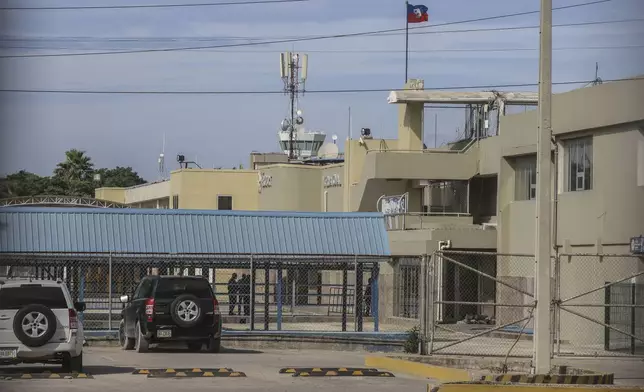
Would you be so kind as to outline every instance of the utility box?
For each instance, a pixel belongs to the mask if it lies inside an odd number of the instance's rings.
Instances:
[[[639,255],[644,255],[644,236],[641,236],[637,237],[632,237],[630,241],[630,250],[632,254]]]

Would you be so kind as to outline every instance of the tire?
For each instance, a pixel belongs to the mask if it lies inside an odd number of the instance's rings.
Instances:
[[[221,351],[221,340],[220,336],[219,338],[210,337],[207,344],[207,351],[210,353],[220,353]]]
[[[135,340],[135,345],[134,349],[139,353],[144,353],[149,351],[149,343],[148,341],[142,333],[141,331],[140,324],[141,323],[137,322],[135,328],[136,337]]]
[[[63,362],[63,372],[68,373],[81,373],[83,370],[83,358],[82,353],[78,357],[73,357],[65,358]]]
[[[188,341],[187,344],[188,350],[195,352],[197,352],[201,350],[203,346],[203,342],[199,341]]]
[[[125,318],[120,321],[118,333],[119,343],[122,350],[130,350],[134,349],[135,345],[135,338],[131,338],[127,336],[125,328]]]
[[[36,304],[31,304],[20,309],[16,314],[13,323],[13,331],[20,342],[29,347],[39,347],[48,343],[55,333],[57,326],[57,320],[53,312],[47,306]],[[35,329],[29,330],[29,334],[23,329],[23,325],[28,326],[31,322]]]
[[[187,328],[193,327],[199,324],[203,317],[203,310],[200,304],[200,300],[196,296],[189,294],[184,294],[179,296],[171,303],[170,310],[171,317],[178,327]]]

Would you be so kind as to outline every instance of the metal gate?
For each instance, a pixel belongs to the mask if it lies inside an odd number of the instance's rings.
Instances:
[[[554,354],[560,356],[644,356],[644,259],[631,255],[563,254],[556,260],[555,273],[557,280],[555,297],[553,301],[555,312],[555,343]]]
[[[535,305],[534,292],[534,256],[462,251],[440,251],[433,254],[428,269],[429,276],[427,293],[429,297],[427,308],[430,314],[426,319],[431,323],[428,329],[429,353],[486,356],[498,356],[531,357],[533,352],[532,336],[532,318]]]

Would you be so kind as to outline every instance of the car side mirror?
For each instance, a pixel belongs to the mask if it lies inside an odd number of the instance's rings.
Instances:
[[[120,297],[120,301],[123,303],[128,303],[130,299],[130,296],[128,295],[123,295]]]
[[[75,302],[74,305],[75,310],[78,312],[84,312],[86,309],[86,304],[83,302]]]

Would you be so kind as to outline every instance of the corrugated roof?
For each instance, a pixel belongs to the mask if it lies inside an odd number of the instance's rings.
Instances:
[[[319,213],[179,210],[149,209],[93,209],[26,207],[0,207],[0,252],[124,252],[278,254],[348,254],[389,256],[390,252],[385,223],[380,213]]]

